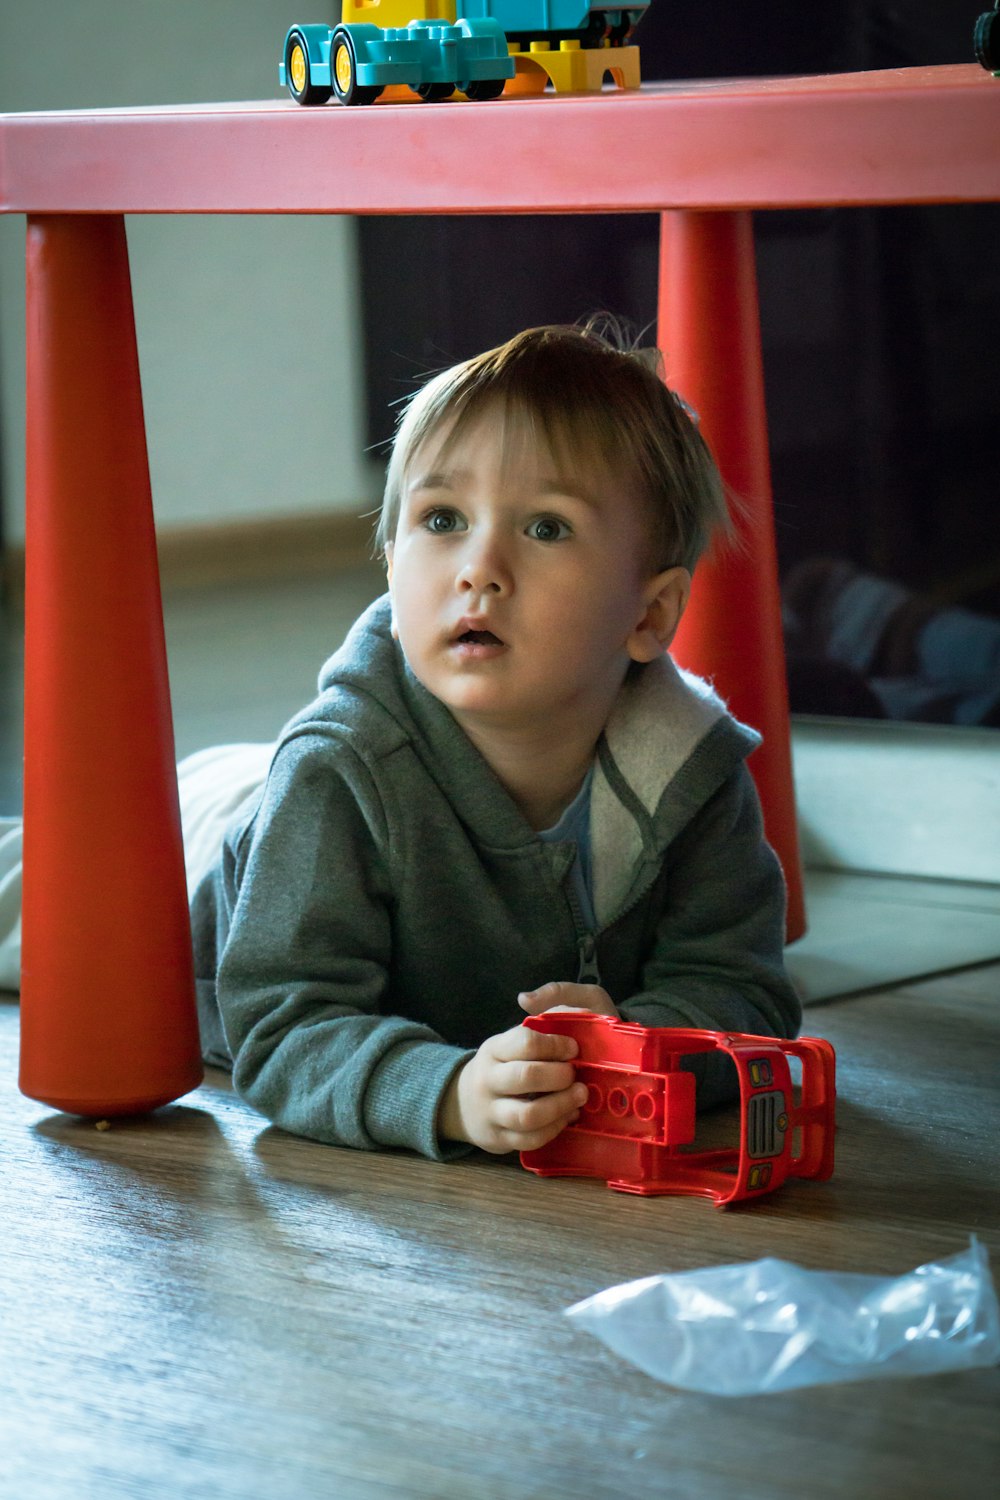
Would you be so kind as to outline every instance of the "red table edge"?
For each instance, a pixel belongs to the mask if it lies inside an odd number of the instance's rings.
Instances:
[[[0,115],[0,211],[45,213],[317,213],[657,212],[670,207],[706,210],[991,200],[1000,196],[1000,84],[975,63],[810,77],[645,84],[639,91],[502,99],[492,103],[388,104],[348,110],[333,104],[305,110],[289,100]]]

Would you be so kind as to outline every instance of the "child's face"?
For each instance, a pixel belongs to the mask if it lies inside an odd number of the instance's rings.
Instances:
[[[601,730],[631,660],[648,661],[667,647],[686,598],[689,576],[679,567],[656,575],[649,566],[651,550],[640,504],[596,464],[565,472],[545,446],[516,434],[506,453],[500,423],[488,412],[476,420],[441,454],[447,430],[434,434],[416,452],[407,472],[394,542],[386,549],[396,633],[414,675],[471,731],[571,728],[575,719]]]

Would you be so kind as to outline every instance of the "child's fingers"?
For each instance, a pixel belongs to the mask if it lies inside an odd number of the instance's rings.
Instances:
[[[584,1085],[573,1085],[571,1088],[529,1099],[508,1096],[496,1099],[492,1112],[495,1125],[517,1138],[548,1131],[554,1134],[577,1117],[587,1092]],[[523,1146],[518,1139],[517,1149],[532,1149]]]
[[[520,1152],[536,1150],[544,1146],[557,1137],[566,1126],[575,1122],[578,1117],[578,1110],[570,1116],[559,1120],[541,1129],[523,1132],[514,1137],[510,1137],[510,1150],[515,1150]]]
[[[520,995],[518,999],[519,1006],[532,1016],[538,1016],[554,1012],[584,1014],[595,1014],[591,1008],[580,1004],[575,1005],[563,1004],[551,1004],[534,996]]]
[[[549,1094],[571,1089],[575,1080],[575,1072],[571,1062],[550,1062],[535,1060],[518,1060],[497,1063],[491,1084],[495,1093],[506,1096],[521,1096],[545,1093]]]
[[[560,1003],[558,992],[562,990],[563,985],[558,982],[551,982],[531,991],[520,993],[517,997],[518,1005],[530,1015],[539,1015]]]
[[[599,985],[560,981],[552,981],[533,991],[520,993],[517,998],[519,1006],[529,1014],[537,1016],[552,1010],[570,1010],[585,1011],[614,1018],[618,1016],[618,1011],[607,992]]]
[[[560,1013],[563,1014],[579,1014],[592,1015],[597,1013],[590,1008],[582,1005],[571,1005],[559,1004],[545,1007],[544,1014]],[[540,1010],[537,1014],[543,1014]]]
[[[539,1061],[569,1061],[577,1055],[579,1050],[578,1044],[574,1038],[553,1033],[544,1033],[522,1026],[516,1026],[494,1037],[487,1043],[493,1058],[498,1062]]]

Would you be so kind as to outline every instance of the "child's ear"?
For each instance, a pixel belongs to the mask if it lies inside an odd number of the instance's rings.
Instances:
[[[631,633],[626,644],[629,655],[635,662],[648,662],[665,653],[671,644],[689,597],[691,585],[691,574],[685,567],[674,567],[654,576],[644,591],[644,614]]]

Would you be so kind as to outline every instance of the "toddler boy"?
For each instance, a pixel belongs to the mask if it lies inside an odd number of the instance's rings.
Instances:
[[[236,1090],[280,1127],[324,1141],[359,1147],[408,1147],[441,1160],[475,1145],[496,1153],[540,1147],[576,1118],[586,1089],[573,1080],[574,1041],[521,1027],[523,1016],[566,1004],[652,1026],[688,1026],[793,1035],[801,1010],[782,967],[784,900],[779,865],[763,838],[758,801],[744,761],[759,737],[732,719],[708,685],[678,670],[668,654],[698,557],[726,517],[720,479],[694,421],[641,355],[620,350],[592,330],[542,327],[433,378],[409,403],[393,445],[379,530],[390,591],[363,615],[321,674],[319,696],[283,730],[262,785],[243,802],[192,901],[201,1027],[208,1061],[232,1067]],[[700,1060],[699,1103],[725,1098],[728,1080]]]

